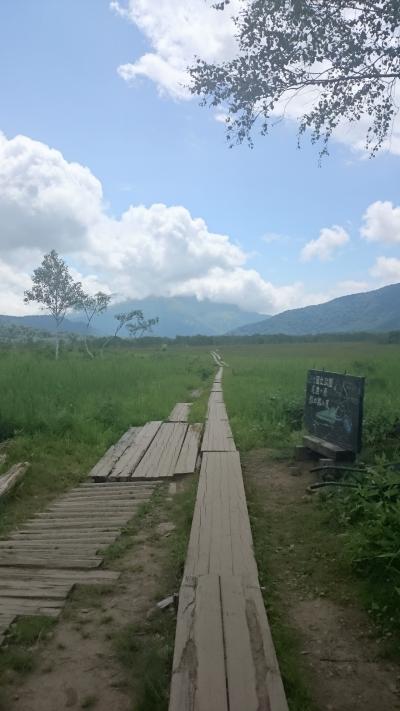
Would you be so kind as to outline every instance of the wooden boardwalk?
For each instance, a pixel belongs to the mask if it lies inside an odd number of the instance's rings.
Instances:
[[[202,461],[194,513],[183,579],[180,590],[169,711],[289,711],[259,584],[239,455],[236,450],[229,424],[221,390],[222,372],[221,367],[216,377],[209,402],[208,415],[202,446]]]
[[[167,422],[156,421],[148,423],[141,428],[132,428],[125,433],[116,445],[112,446],[90,472],[89,477],[96,482],[118,482],[158,480],[196,472],[202,429],[202,424],[189,425],[187,421],[189,413],[190,403],[178,403],[172,411]]]
[[[100,569],[104,550],[117,539],[123,528],[134,515],[140,505],[151,497],[155,483],[130,482],[126,483],[105,484],[85,483],[57,499],[46,511],[35,516],[7,539],[0,541],[0,645],[9,626],[19,615],[45,615],[58,617],[72,588],[77,584],[107,583],[116,579],[120,574]]]

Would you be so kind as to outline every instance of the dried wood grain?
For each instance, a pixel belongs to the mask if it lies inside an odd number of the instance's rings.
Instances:
[[[206,423],[204,435],[201,448],[202,452],[227,452],[236,451],[236,447],[233,438],[232,432],[228,421],[220,420],[208,419]]]
[[[168,418],[169,422],[188,422],[188,419],[191,406],[192,403],[177,403],[171,412]]]
[[[185,438],[182,445],[182,448],[175,466],[174,475],[180,475],[194,473],[196,469],[196,465],[199,452],[202,429],[202,424],[189,425]]]
[[[126,450],[115,466],[110,476],[110,481],[126,481],[130,479],[137,466],[155,438],[162,424],[159,420],[145,424],[141,430],[133,445]]]
[[[106,480],[114,467],[120,458],[129,446],[133,445],[141,429],[142,428],[133,427],[126,431],[122,436],[118,442],[110,447],[105,454],[93,468],[89,473],[89,477],[97,481]]]
[[[28,462],[24,462],[13,465],[4,475],[0,476],[0,498],[6,495],[12,491],[12,490],[23,477],[27,471],[30,465]]]
[[[134,478],[168,478],[174,475],[175,469],[181,450],[182,446],[188,427],[186,423],[163,423],[145,455],[137,467],[133,475]]]

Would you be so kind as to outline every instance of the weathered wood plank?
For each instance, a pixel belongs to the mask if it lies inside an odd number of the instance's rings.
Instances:
[[[68,557],[64,556],[62,560],[55,556],[42,557],[30,556],[19,557],[15,555],[9,556],[0,555],[0,567],[7,566],[32,568],[33,567],[62,568],[86,569],[95,568],[101,564],[102,560],[101,558],[82,559],[75,557]]]
[[[83,571],[70,569],[66,570],[60,569],[50,569],[42,568],[28,569],[11,566],[3,567],[1,571],[1,579],[25,579],[31,582],[42,580],[72,581],[73,584],[108,584],[116,581],[120,576],[120,572],[105,570],[87,570]]]
[[[162,422],[158,421],[154,421],[146,424],[141,430],[133,445],[126,450],[117,463],[110,475],[110,480],[125,481],[131,478],[131,476],[139,463],[147,451],[162,426]]]
[[[180,592],[170,697],[169,711],[228,711],[224,657],[224,646],[219,584],[219,576],[205,576],[193,581],[187,580],[182,586]]]
[[[213,402],[208,406],[207,417],[210,420],[219,421],[223,420],[228,421],[228,416],[224,402],[219,403],[217,402]]]
[[[219,420],[212,420],[208,419],[206,423],[204,435],[201,448],[202,452],[225,452],[236,451],[236,447],[233,438],[231,429],[229,424],[227,421]]]
[[[189,413],[192,403],[177,403],[171,412],[168,418],[169,422],[188,422]]]
[[[13,465],[4,475],[0,476],[0,498],[6,495],[12,491],[12,490],[23,477],[27,471],[30,465],[28,462],[24,462]]]
[[[189,425],[183,423],[163,423],[151,445],[143,458],[137,467],[133,475],[134,478],[167,478],[173,476],[187,430]]]
[[[90,471],[88,476],[94,480],[99,481],[107,479],[113,468],[128,447],[134,443],[139,433],[141,428],[133,427],[126,431],[122,436],[118,442],[110,447],[105,454]]]
[[[196,465],[199,452],[200,442],[202,430],[202,424],[189,425],[185,438],[182,445],[182,448],[175,466],[174,474],[178,475],[194,473],[196,469]]]

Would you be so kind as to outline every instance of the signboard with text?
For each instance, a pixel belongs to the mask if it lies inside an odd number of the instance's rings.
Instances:
[[[309,433],[341,448],[356,453],[361,449],[364,388],[365,378],[317,370],[309,370],[307,378],[305,417],[304,415],[305,425]]]

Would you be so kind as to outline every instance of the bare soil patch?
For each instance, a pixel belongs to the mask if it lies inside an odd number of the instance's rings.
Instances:
[[[322,516],[313,497],[306,493],[307,486],[315,480],[307,465],[293,465],[275,460],[269,450],[255,450],[242,456],[251,512],[251,500],[256,497],[261,503],[270,540],[267,558],[267,575],[271,583],[271,604],[293,629],[299,643],[298,663],[315,709],[322,711],[393,711],[400,708],[400,667],[382,658],[382,641],[378,638],[370,620],[357,601],[356,583],[343,573],[340,566],[340,540],[322,527]]]
[[[134,537],[133,544],[127,547],[123,554],[105,567],[118,570],[122,573],[119,581],[111,586],[91,587],[81,586],[74,591],[49,641],[39,644],[35,652],[36,662],[34,671],[24,678],[10,675],[6,705],[7,711],[58,711],[62,709],[77,709],[92,708],[98,711],[131,711],[136,708],[134,673],[121,664],[117,654],[115,641],[120,633],[125,634],[140,625],[152,615],[160,598],[160,580],[165,574],[167,540],[175,530],[175,524],[170,520],[172,495],[186,487],[186,481],[173,485],[165,495],[165,501],[150,513],[151,518]],[[167,609],[161,614],[174,617],[174,609]]]

